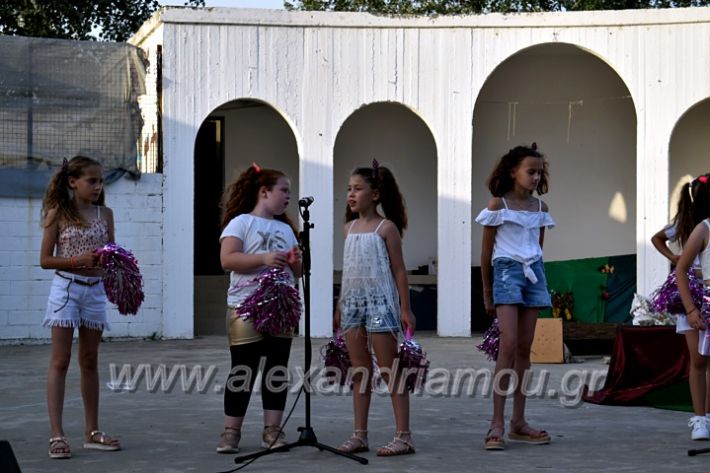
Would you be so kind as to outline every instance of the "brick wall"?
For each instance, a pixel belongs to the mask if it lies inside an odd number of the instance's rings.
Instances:
[[[39,267],[39,251],[42,235],[40,224],[41,199],[31,198],[0,198],[0,295],[0,340],[29,339],[49,339],[50,329],[40,326],[45,312],[48,293],[53,272]],[[138,260],[144,280],[145,301],[136,316],[121,316],[113,305],[109,304],[108,316],[113,330],[104,332],[104,337],[146,337],[155,334],[162,336],[162,174],[145,174],[137,181],[122,179],[106,187],[106,203],[114,212],[117,243],[133,251]]]

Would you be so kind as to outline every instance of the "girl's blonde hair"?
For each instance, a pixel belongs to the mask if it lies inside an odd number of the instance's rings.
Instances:
[[[68,161],[65,159],[60,169],[51,177],[43,202],[42,209],[42,216],[43,226],[48,227],[58,221],[69,224],[83,226],[88,224],[81,215],[76,206],[73,197],[73,193],[69,186],[69,177],[80,178],[85,172],[87,168],[94,166],[101,167],[101,163],[91,158],[77,155]],[[94,202],[98,205],[104,206],[105,196],[103,188],[98,199]],[[47,221],[47,215],[50,209],[55,209],[56,212],[51,221]]]

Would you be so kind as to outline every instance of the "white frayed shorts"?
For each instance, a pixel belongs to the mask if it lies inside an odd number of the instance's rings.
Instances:
[[[71,328],[84,327],[95,330],[110,330],[106,312],[106,295],[101,277],[82,276],[66,272],[57,271],[52,281],[45,317],[42,324],[47,327],[60,327]]]

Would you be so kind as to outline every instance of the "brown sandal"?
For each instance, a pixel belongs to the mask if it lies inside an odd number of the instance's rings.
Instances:
[[[377,454],[379,456],[394,456],[410,454],[414,454],[416,450],[411,438],[411,432],[407,431],[398,431],[392,441],[386,445],[378,449]]]
[[[511,422],[511,430],[508,436],[510,440],[536,445],[543,445],[548,444],[552,441],[549,433],[544,430],[533,429],[529,424],[525,423],[517,425],[515,428]]]
[[[488,431],[485,438],[485,450],[505,450],[504,432],[504,428],[500,426],[492,426]],[[500,435],[495,435],[495,432],[500,432]]]
[[[117,439],[113,438],[102,431],[95,430],[90,432],[83,446],[86,449],[92,449],[104,451],[117,451],[122,449],[120,443]]]
[[[351,454],[365,452],[369,451],[367,439],[367,430],[356,429],[351,437],[340,445],[337,449],[338,451]]]
[[[71,452],[70,447],[67,440],[65,436],[59,436],[57,437],[53,437],[49,439],[49,449],[48,454],[50,458],[55,459],[66,459],[71,458]]]

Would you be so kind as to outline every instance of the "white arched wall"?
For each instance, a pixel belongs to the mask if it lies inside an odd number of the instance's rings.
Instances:
[[[573,45],[555,43],[538,45],[523,50],[503,61],[487,79],[476,102],[473,124],[473,205],[475,213],[486,206],[491,195],[485,183],[497,161],[511,148],[536,142],[548,161],[550,172],[550,192],[541,198],[548,204],[558,226],[545,234],[545,261],[629,254],[636,253],[636,120],[634,107],[628,89],[613,70],[599,58]],[[481,227],[476,225],[472,237],[472,266],[480,266]]]
[[[292,199],[287,214],[297,226],[299,222],[297,203],[299,192],[299,161],[297,140],[290,125],[283,115],[270,104],[259,100],[241,99],[231,101],[220,106],[210,113],[209,118],[220,118],[223,122],[222,139],[224,159],[224,181],[211,183],[223,190],[232,182],[248,167],[255,163],[264,168],[276,169],[285,173],[291,180]],[[195,275],[195,333],[200,335],[225,333],[225,306],[228,275]],[[195,166],[199,165],[199,160],[196,156]]]
[[[676,213],[678,199],[682,186],[694,177],[710,172],[710,97],[694,105],[681,116],[674,128],[670,139],[669,150],[669,191],[670,189],[668,219],[670,220]]]
[[[404,259],[407,270],[414,270],[423,265],[427,265],[436,259],[437,243],[436,226],[437,204],[436,173],[436,144],[426,124],[412,111],[398,103],[376,103],[367,105],[355,111],[342,125],[336,138],[334,152],[334,265],[336,270],[342,270],[344,236],[341,230],[345,212],[348,179],[354,167],[370,167],[373,159],[377,159],[382,166],[386,166],[393,172],[406,203],[408,218],[408,227],[405,231],[403,242]]]
[[[353,112],[343,123],[337,135],[334,148],[334,229],[333,233],[334,267],[336,271],[342,270],[344,238],[343,229],[348,181],[354,167],[371,167],[373,158],[392,171],[405,200],[408,220],[408,226],[403,235],[403,252],[406,269],[411,272],[421,266],[428,266],[437,260],[437,156],[436,143],[427,125],[416,112],[399,103],[391,102],[380,102],[365,105]],[[435,291],[420,287],[437,284],[433,277],[417,277],[409,276],[410,285],[417,285],[412,307],[421,327],[434,328],[436,323],[435,313],[425,313],[427,307],[434,304]],[[427,299],[427,304],[417,302],[422,298]]]
[[[466,335],[470,333],[470,267],[472,250],[471,119],[476,98],[487,77],[506,59],[521,50],[541,43],[558,42],[574,44],[603,58],[627,85],[634,102],[638,121],[636,143],[636,217],[637,279],[639,292],[649,292],[667,275],[667,265],[647,241],[668,219],[659,209],[668,208],[668,144],[675,121],[693,104],[707,97],[710,86],[710,11],[703,9],[554,13],[427,18],[380,17],[367,14],[210,9],[199,10],[167,8],[158,14],[163,23],[164,145],[165,164],[164,207],[164,335],[170,337],[192,336],[192,318],[183,308],[192,307],[191,256],[183,253],[192,241],[191,218],[183,210],[191,208],[192,186],[191,146],[201,122],[213,108],[236,97],[256,97],[275,105],[290,120],[299,144],[301,193],[318,198],[310,213],[316,225],[311,239],[322,251],[314,255],[313,294],[329,294],[332,287],[333,249],[333,150],[338,128],[352,111],[366,103],[395,100],[421,113],[437,142],[438,236],[438,259],[439,293],[438,291],[439,335]],[[313,335],[330,334],[331,297],[313,300]]]

